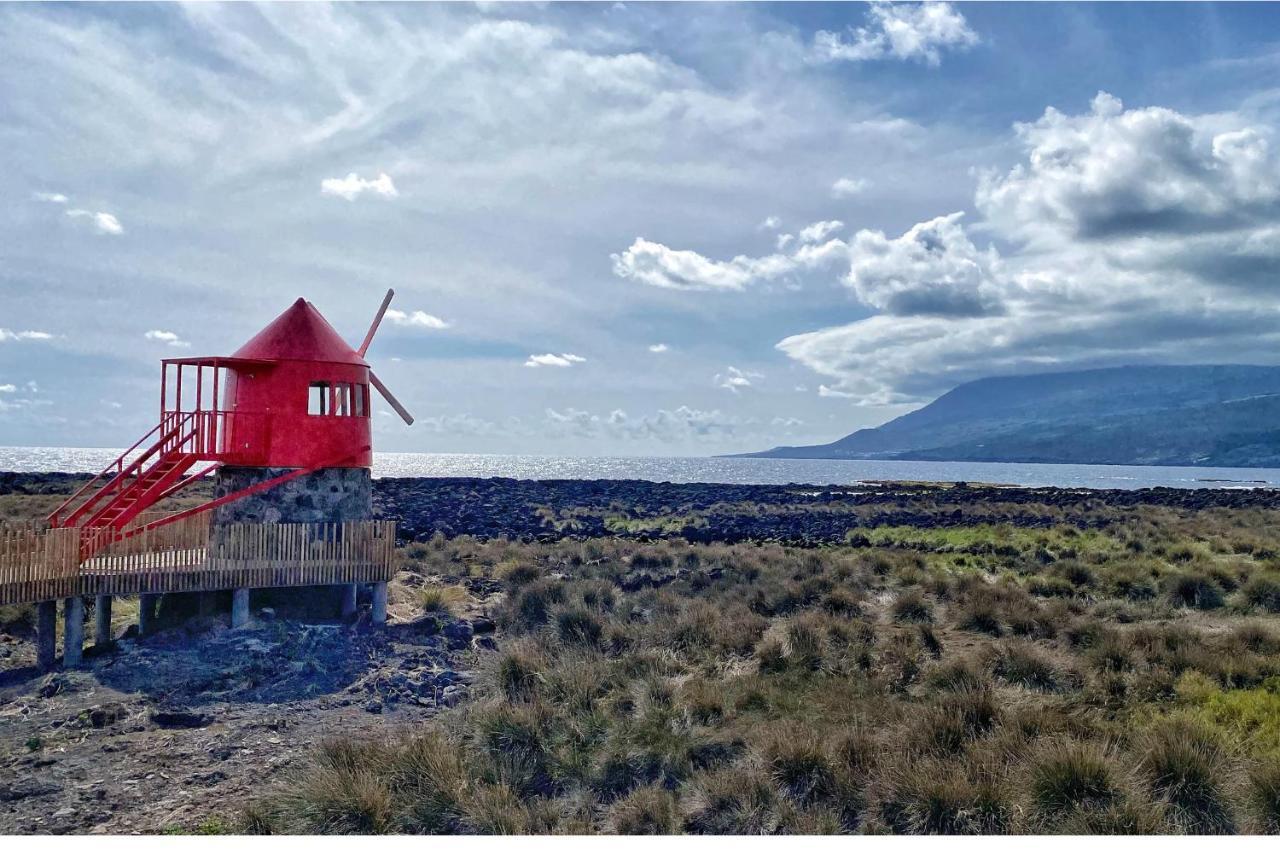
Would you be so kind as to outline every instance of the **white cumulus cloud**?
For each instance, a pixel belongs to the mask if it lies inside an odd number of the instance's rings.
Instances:
[[[649,352],[657,354],[668,352],[669,348],[667,344],[663,343],[656,343],[648,346]]]
[[[37,201],[56,204],[66,204],[69,200],[68,196],[62,193],[41,191],[32,192],[32,198]]]
[[[38,341],[49,340],[54,337],[51,333],[35,330],[24,330],[16,331],[6,328],[0,327],[0,342],[25,341]]]
[[[524,363],[525,367],[535,368],[542,367],[554,367],[567,368],[576,363],[582,363],[587,360],[583,357],[568,353],[557,354],[547,353],[538,355],[530,355]]]
[[[713,383],[718,387],[727,389],[736,393],[740,389],[752,387],[754,380],[763,378],[762,374],[754,372],[741,370],[733,366],[728,366],[725,372],[716,374],[713,378]]]
[[[356,172],[351,172],[344,178],[327,178],[322,180],[320,186],[322,194],[340,197],[351,202],[366,192],[386,198],[394,198],[399,195],[391,177],[384,172],[371,179],[361,178]]]
[[[114,235],[118,236],[124,233],[124,228],[115,216],[106,212],[94,212],[79,208],[66,211],[66,215],[74,219],[89,219],[99,233]]]
[[[823,241],[831,234],[843,227],[844,223],[838,220],[816,222],[800,230],[798,239],[803,243],[813,243]]]
[[[183,339],[176,333],[169,331],[155,329],[144,332],[144,337],[148,340],[159,342],[171,347],[178,348],[186,348],[191,346],[189,342]]]
[[[867,179],[859,178],[841,177],[834,182],[831,188],[831,195],[835,198],[839,199],[848,198],[861,194],[871,185]]]
[[[876,2],[869,8],[866,26],[849,29],[847,33],[820,31],[815,34],[811,57],[816,62],[852,61],[857,62],[890,58],[922,61],[931,66],[939,65],[943,49],[964,50],[978,43],[979,38],[959,11],[948,2],[895,3]]]
[[[386,319],[395,325],[405,327],[413,327],[426,329],[441,330],[449,328],[452,324],[436,316],[420,310],[409,312],[393,309],[388,309],[385,314]]]

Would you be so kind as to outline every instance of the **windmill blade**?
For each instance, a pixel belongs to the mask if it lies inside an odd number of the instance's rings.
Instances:
[[[394,289],[388,289],[379,309],[362,343],[357,352],[363,359],[394,295]]]
[[[415,419],[394,396],[374,373],[370,370],[370,380],[372,384],[392,407],[408,425],[412,425]]]

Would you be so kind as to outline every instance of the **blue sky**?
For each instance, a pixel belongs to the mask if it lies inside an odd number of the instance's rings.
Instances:
[[[0,254],[0,444],[126,446],[154,423],[161,357],[229,353],[302,294],[355,343],[387,286],[397,289],[396,311],[370,350],[377,371],[419,419],[410,429],[388,414],[376,415],[380,450],[593,454],[708,454],[829,440],[910,410],[960,382],[991,374],[1154,362],[1274,362],[1280,325],[1273,293],[1280,260],[1280,161],[1277,151],[1280,7],[1258,4],[622,4],[543,5],[9,5],[0,7]]]

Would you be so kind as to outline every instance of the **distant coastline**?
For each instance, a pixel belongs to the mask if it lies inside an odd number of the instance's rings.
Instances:
[[[883,460],[766,459],[743,457],[589,457],[461,454],[375,453],[373,471],[376,478],[505,478],[515,480],[585,480],[757,485],[795,484],[849,486],[878,482],[1001,484],[1020,486],[1127,490],[1160,487],[1188,489],[1245,489],[1280,485],[1280,468],[1177,467]],[[111,449],[0,447],[0,472],[96,472],[116,458],[119,451]]]

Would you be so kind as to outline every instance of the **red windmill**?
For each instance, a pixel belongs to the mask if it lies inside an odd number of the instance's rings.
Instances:
[[[266,490],[323,469],[363,469],[365,478],[372,461],[370,388],[371,384],[409,425],[414,419],[376,376],[364,357],[395,292],[388,291],[359,349],[352,349],[311,303],[301,298],[231,356],[163,359],[160,420],[152,430],[47,518],[52,527],[84,527],[83,557],[133,531],[160,526]],[[262,474],[200,506],[125,531],[141,512],[223,466]]]

